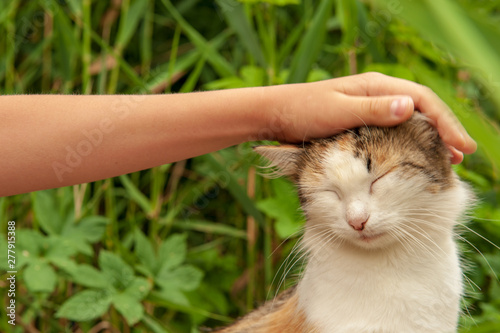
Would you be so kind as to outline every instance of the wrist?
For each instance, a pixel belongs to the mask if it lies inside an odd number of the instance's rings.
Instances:
[[[266,140],[286,142],[287,140],[284,134],[287,126],[291,126],[293,123],[293,114],[292,109],[294,106],[291,101],[293,97],[293,92],[292,85],[282,85],[259,87],[258,97],[259,95],[258,118],[259,128],[254,135],[256,140]]]

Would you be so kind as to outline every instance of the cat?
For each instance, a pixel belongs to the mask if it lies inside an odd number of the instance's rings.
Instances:
[[[433,332],[446,333],[456,332],[461,308],[460,304],[463,293],[462,275],[457,248],[454,240],[455,228],[466,211],[473,205],[474,195],[468,185],[460,180],[451,168],[449,151],[441,140],[437,131],[422,114],[416,112],[410,120],[391,128],[363,127],[341,133],[330,138],[314,140],[300,145],[258,146],[253,149],[270,161],[270,165],[278,175],[288,177],[296,184],[302,208],[307,221],[301,245],[307,256],[307,263],[299,283],[229,326],[215,331],[221,333],[393,333]]]

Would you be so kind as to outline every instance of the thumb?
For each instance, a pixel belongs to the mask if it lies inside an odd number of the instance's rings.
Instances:
[[[352,119],[355,123],[359,122],[359,124],[352,124],[355,125],[393,126],[399,124],[410,118],[414,110],[414,103],[411,97],[407,96],[393,95],[395,96],[373,96],[369,97],[361,96],[347,96],[349,100],[347,105],[349,105],[348,109],[356,119]]]

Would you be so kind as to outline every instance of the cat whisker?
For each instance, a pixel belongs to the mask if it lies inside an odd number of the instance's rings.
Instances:
[[[399,235],[393,230],[388,230],[389,235],[390,235],[400,243],[402,247],[406,250],[407,253],[411,253],[410,252],[414,255],[416,255],[416,253],[414,249],[410,246],[410,243],[406,236],[407,235]]]
[[[438,260],[437,256],[441,257],[436,251],[429,246],[426,246],[426,245],[423,241],[419,239],[414,235],[409,232],[403,228],[399,226],[398,225],[398,230],[402,232],[403,232],[414,241],[416,245],[418,245],[421,249],[426,251],[436,260]],[[437,246],[435,242],[410,226],[409,225],[405,225],[405,227],[410,229],[414,232],[426,238],[433,244],[441,250],[446,256],[446,253],[441,249]]]
[[[285,270],[287,269],[288,265],[288,261],[291,255],[300,252],[300,250],[298,250],[300,246],[301,245],[299,245],[303,238],[303,234],[296,243],[295,243],[290,252],[285,259],[281,264],[278,269],[271,282],[271,285],[273,285],[275,281],[279,271],[282,269],[283,265],[285,265]],[[275,297],[280,289],[278,287],[276,293]],[[269,297],[269,290],[267,297],[268,299]],[[283,242],[279,245],[281,246],[283,243]],[[276,248],[274,252],[273,250],[273,254],[276,250]]]
[[[286,263],[282,277],[276,290],[276,293],[278,293],[286,278],[295,265],[307,255],[307,251],[300,247],[301,241],[300,241],[295,244],[290,253],[285,260],[278,269],[279,272],[285,263]],[[305,229],[318,229],[322,228],[323,232],[316,235],[312,238],[313,242],[322,238],[330,232],[332,231],[325,228],[321,225],[316,225],[314,226],[309,226]],[[276,274],[272,282],[273,284],[276,277]],[[290,258],[293,253],[293,256],[290,260]],[[298,258],[296,257],[301,254]],[[304,237],[302,235],[301,239]]]
[[[493,246],[497,249],[500,250],[500,246],[497,245],[485,237],[480,234],[469,227],[462,223],[457,223],[462,227],[464,227],[467,231],[471,232],[484,240]]]

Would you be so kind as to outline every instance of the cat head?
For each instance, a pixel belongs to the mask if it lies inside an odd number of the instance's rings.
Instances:
[[[330,242],[339,244],[344,243],[367,249],[383,248],[398,244],[402,246],[409,241],[421,241],[442,233],[450,234],[456,222],[470,201],[471,196],[467,186],[460,181],[451,168],[449,151],[441,140],[436,129],[432,127],[423,115],[416,113],[411,119],[400,125],[388,128],[374,127],[363,127],[341,133],[330,138],[316,140],[300,145],[263,146],[255,147],[255,151],[268,159],[276,175],[288,176],[296,184],[304,213],[307,219],[306,232],[310,229],[310,234],[324,235]]]

